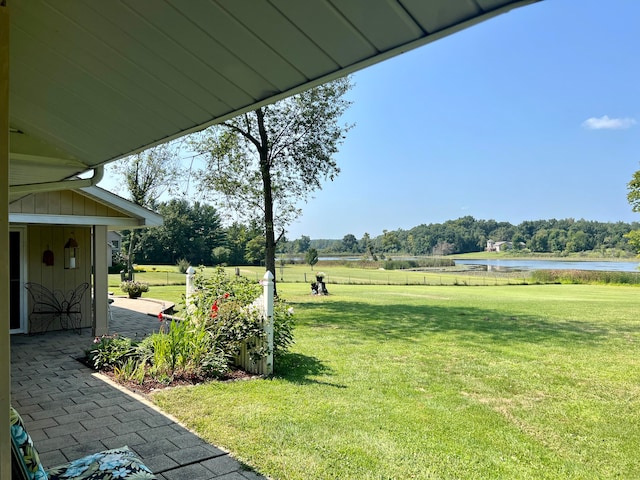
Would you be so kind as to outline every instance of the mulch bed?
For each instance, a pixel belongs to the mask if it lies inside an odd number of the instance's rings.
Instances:
[[[81,357],[76,359],[93,370],[108,377],[115,383],[121,385],[131,391],[140,394],[146,395],[153,392],[169,388],[181,386],[190,386],[213,382],[226,382],[261,378],[261,376],[249,373],[240,369],[235,369],[230,371],[223,377],[219,379],[208,378],[195,375],[175,375],[170,382],[161,382],[146,376],[142,384],[134,381],[122,381],[116,377],[112,370],[96,370],[91,366],[86,357]]]

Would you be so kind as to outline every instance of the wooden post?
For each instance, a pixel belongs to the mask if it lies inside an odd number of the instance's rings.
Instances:
[[[92,336],[99,336],[109,334],[108,297],[108,270],[106,257],[108,253],[107,248],[107,227],[103,225],[95,225],[93,235],[93,263],[94,273],[93,318]]]
[[[186,271],[186,291],[185,300],[187,311],[188,313],[192,313],[194,307],[192,297],[196,289],[194,283],[194,278],[196,271],[193,266],[189,266]]]
[[[274,342],[274,276],[269,270],[264,275],[262,283],[264,291],[263,293],[264,319],[264,326],[266,335],[267,347],[269,352],[266,359],[266,367],[264,373],[266,375],[272,375],[274,370],[273,352]]]
[[[0,0],[0,250],[3,254],[4,261],[0,262],[0,433],[0,479],[11,479],[11,452],[9,432],[10,428],[9,414],[11,379],[10,330],[10,293],[9,264],[5,253],[9,251],[9,224],[8,220],[9,178],[9,33],[10,24],[9,19],[9,9],[4,0]]]

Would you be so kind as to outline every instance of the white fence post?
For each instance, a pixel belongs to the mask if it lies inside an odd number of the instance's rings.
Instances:
[[[268,271],[264,275],[262,284],[264,291],[263,296],[264,318],[264,326],[266,335],[267,347],[269,352],[266,359],[266,368],[264,374],[269,375],[273,375],[274,365],[273,357],[274,337],[274,276],[272,272]]]
[[[193,309],[192,297],[196,290],[194,284],[194,278],[196,271],[193,266],[189,266],[186,271],[186,290],[185,301],[187,310],[190,314]]]

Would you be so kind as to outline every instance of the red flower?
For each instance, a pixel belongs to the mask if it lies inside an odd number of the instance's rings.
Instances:
[[[161,321],[162,322],[164,318],[163,319],[164,315],[163,317],[163,312],[161,312],[163,311],[159,312],[157,316],[159,321]]]
[[[229,298],[230,294],[229,293],[225,293],[224,296],[225,300],[227,298]]]
[[[211,315],[210,313],[211,318],[215,318],[217,315],[218,310],[219,308],[217,304],[217,299],[212,306],[211,309]]]

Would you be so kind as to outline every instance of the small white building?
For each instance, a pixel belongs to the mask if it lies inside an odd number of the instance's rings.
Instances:
[[[122,240],[122,236],[119,232],[115,231],[108,231],[107,238],[107,266],[109,267],[113,266],[114,262],[114,256],[116,256],[121,252]]]
[[[495,242],[492,240],[487,240],[487,244],[486,251],[491,252],[499,252],[512,249],[513,247],[513,243],[509,241],[501,241]]]

